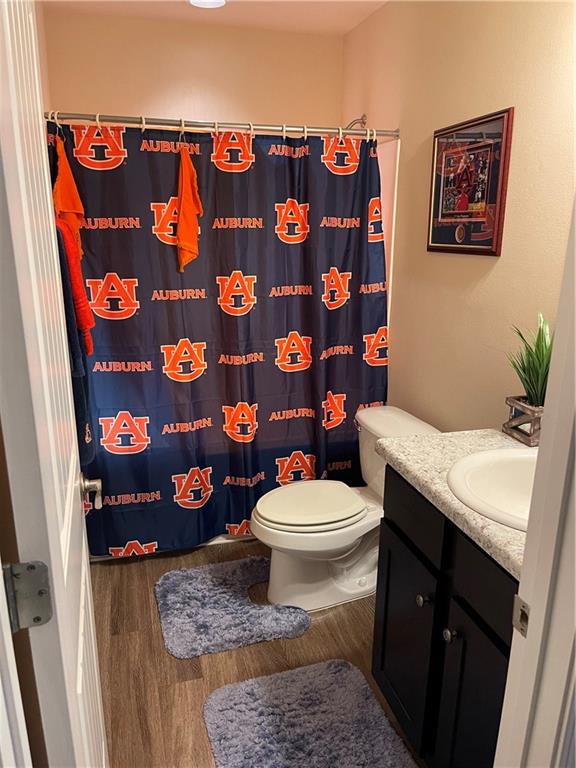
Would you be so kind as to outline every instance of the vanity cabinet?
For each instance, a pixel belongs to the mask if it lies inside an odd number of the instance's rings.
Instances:
[[[412,747],[430,768],[490,768],[493,763],[505,686],[512,629],[512,604],[518,585],[512,577],[446,518],[389,465],[386,470],[385,516],[381,524],[373,656],[373,674]]]

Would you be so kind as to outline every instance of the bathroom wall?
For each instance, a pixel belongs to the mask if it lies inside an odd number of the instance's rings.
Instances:
[[[80,3],[46,4],[42,6],[44,36],[43,45],[48,71],[48,92],[45,96],[45,108],[77,112],[95,112],[195,119],[284,123],[339,124],[342,86],[342,36],[205,25],[168,19],[113,15],[84,11]]]
[[[393,2],[387,4],[345,37],[343,114],[368,113],[371,125],[399,126],[402,134],[390,330],[390,403],[407,409],[445,431],[500,425],[508,414],[503,397],[522,391],[505,357],[517,345],[510,326],[535,327],[539,310],[552,322],[556,313],[574,189],[573,102],[573,13],[571,5],[545,2]],[[433,130],[508,106],[515,106],[515,115],[502,257],[427,253],[426,246]],[[388,197],[394,165],[393,146],[383,148]]]

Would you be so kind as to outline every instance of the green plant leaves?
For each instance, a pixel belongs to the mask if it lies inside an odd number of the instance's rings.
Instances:
[[[516,353],[509,355],[510,362],[524,387],[528,404],[541,407],[544,403],[548,378],[553,342],[549,327],[542,314],[538,314],[538,328],[536,332],[531,334],[531,339],[527,338],[517,326],[513,329],[522,342],[522,346]]]

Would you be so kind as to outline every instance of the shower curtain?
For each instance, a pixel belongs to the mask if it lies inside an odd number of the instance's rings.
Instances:
[[[112,126],[76,125],[59,128],[86,214],[82,228],[83,272],[96,324],[93,334],[95,353],[88,360],[90,412],[97,445],[96,459],[83,470],[88,477],[103,479],[103,509],[84,502],[91,554],[125,556],[192,547],[221,534],[248,535],[251,511],[261,494],[292,481],[328,478],[361,485],[355,413],[357,409],[386,403],[387,383],[386,277],[376,142],[347,137],[287,138],[226,132],[195,134]],[[199,257],[179,273],[175,242],[178,207],[179,150],[183,144],[197,172],[201,203]],[[53,174],[55,124],[48,124],[48,144]]]

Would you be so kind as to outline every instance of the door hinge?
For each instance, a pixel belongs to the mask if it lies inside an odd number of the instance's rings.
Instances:
[[[52,616],[52,604],[47,564],[39,561],[32,561],[23,563],[3,565],[3,573],[12,633],[14,633],[22,629],[43,625],[49,621]]]
[[[530,607],[517,593],[514,597],[513,608],[513,616],[512,621],[513,627],[525,637],[527,636],[529,621]]]

